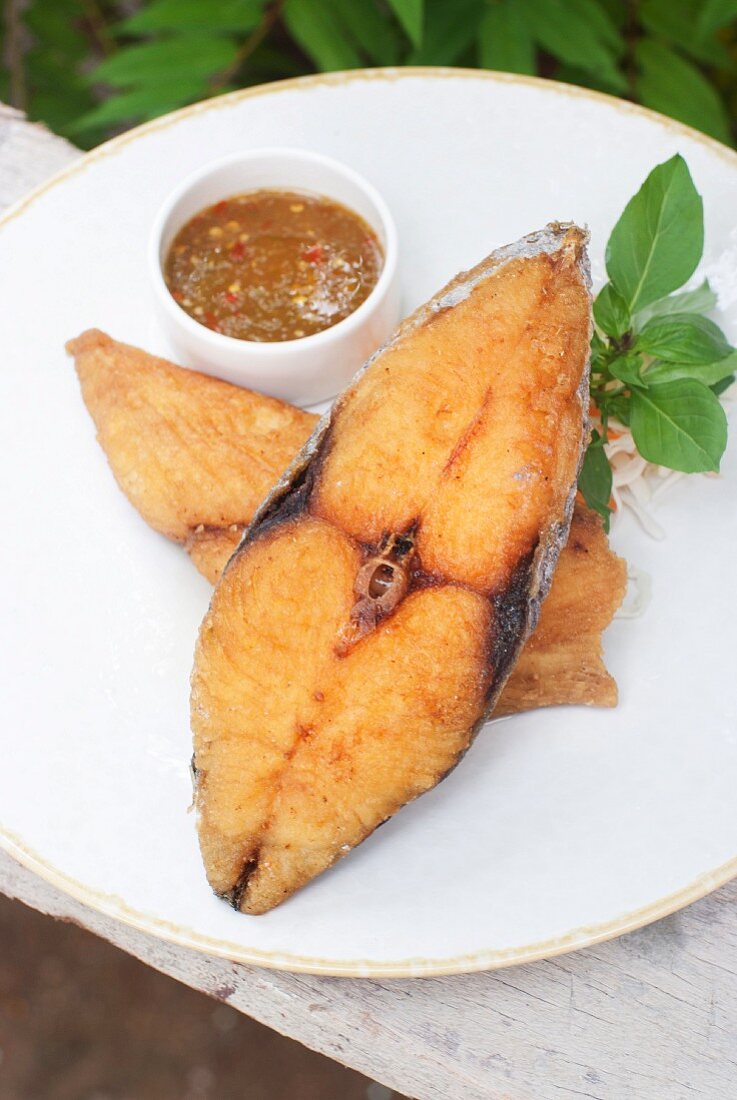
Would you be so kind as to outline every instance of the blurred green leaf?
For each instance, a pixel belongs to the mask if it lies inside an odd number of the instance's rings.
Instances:
[[[72,124],[82,113],[87,111],[94,102],[88,88],[70,82],[63,86],[58,82],[52,87],[48,86],[44,87],[34,86],[28,107],[28,117],[34,120],[40,120],[57,133],[68,137],[72,136]]]
[[[599,0],[566,0],[567,7],[576,12],[579,19],[587,21],[601,42],[607,43],[616,58],[624,52],[624,42],[619,24],[612,17],[606,5]]]
[[[710,388],[714,394],[718,397],[732,386],[737,379],[736,375],[732,373],[719,381],[711,385]]]
[[[321,70],[326,71],[356,68],[361,66],[361,57],[336,19],[329,0],[287,0],[283,14],[284,21],[292,37]]]
[[[58,133],[67,134],[69,123],[94,104],[94,96],[81,72],[90,53],[90,44],[80,25],[78,0],[58,0],[53,4],[38,2],[30,4],[24,12],[24,23],[30,34],[29,48],[24,58],[25,79],[28,89],[27,110],[30,118],[42,120]]]
[[[627,24],[628,14],[627,6],[620,0],[600,0],[602,8],[604,9],[615,26],[620,30]]]
[[[423,32],[424,0],[388,0],[389,5],[415,47],[422,46]]]
[[[308,62],[294,51],[289,53],[284,50],[269,45],[267,41],[259,46],[248,60],[247,70],[239,76],[240,82],[247,86],[270,80],[289,78],[308,74],[311,70]]]
[[[737,0],[705,0],[698,22],[698,31],[703,35],[714,32],[733,20],[737,19]]]
[[[38,63],[29,61],[27,67],[28,80],[31,88],[28,104],[28,116],[33,120],[40,120],[57,133],[68,136],[68,127],[81,113],[89,109],[94,103],[94,97],[83,79],[62,66],[52,68],[45,62],[43,66],[43,74]]]
[[[482,19],[479,31],[479,59],[482,66],[489,69],[526,74],[534,74],[536,70],[534,42],[523,16],[523,12],[516,0],[501,0],[490,7]]]
[[[207,92],[206,84],[201,81],[186,81],[179,78],[168,84],[158,84],[119,94],[104,101],[77,119],[69,129],[70,134],[82,133],[103,127],[115,126],[125,123],[131,124],[151,119],[204,97]]]
[[[8,81],[7,42],[0,63],[0,96],[27,95],[29,113],[63,133],[76,118],[94,129],[78,130],[89,140],[149,114],[128,113],[148,97],[150,114],[168,109],[219,86],[239,57],[238,87],[320,69],[326,71],[366,65],[475,65],[505,71],[541,74],[592,88],[631,96],[727,142],[732,142],[737,105],[737,0],[600,0],[287,0],[281,8],[279,0],[23,0],[18,5],[24,26],[21,80]],[[120,107],[106,105],[119,96]]]
[[[361,4],[352,0],[332,0],[335,17],[355,46],[363,51],[372,62],[378,65],[394,65],[399,61],[402,41],[400,32],[389,18],[385,18],[374,0],[362,0]]]
[[[422,46],[413,50],[407,59],[409,65],[453,65],[476,40],[481,20],[486,8],[483,0],[454,0],[450,4],[445,0],[427,0],[425,7],[425,23]]]
[[[667,46],[652,39],[643,39],[636,46],[636,56],[640,69],[636,87],[640,98],[645,105],[677,119],[729,144],[731,140],[729,121],[723,102],[714,88],[694,65],[682,58]]]
[[[35,39],[35,49],[41,47],[44,53],[82,60],[89,54],[89,41],[81,31],[78,23],[79,5],[63,3],[53,4],[35,3],[25,12],[24,23]]]
[[[615,63],[622,44],[620,35],[604,10],[593,0],[517,0],[523,3],[527,12],[527,22],[540,46],[561,61],[598,74],[612,88],[618,91],[627,91],[627,82]]]
[[[265,4],[263,0],[154,0],[154,2],[140,7],[135,13],[120,24],[120,29],[127,34],[145,34],[162,31],[174,31],[178,33],[197,31],[222,31],[247,32],[255,28],[262,18]]]
[[[605,79],[592,72],[588,72],[576,66],[560,63],[556,70],[555,80],[591,89],[613,95],[612,85]]]
[[[209,78],[229,67],[236,57],[237,46],[234,41],[218,36],[188,35],[163,39],[125,47],[101,62],[89,76],[95,82],[102,82],[121,88],[138,86],[171,85],[177,75],[184,73],[186,80],[190,82],[197,77]]]
[[[702,0],[643,0],[640,9],[640,18],[644,26],[656,36],[663,38],[670,44],[678,47],[695,59],[706,63],[729,68],[731,62],[730,55],[725,46],[710,34],[701,34],[699,16]]]

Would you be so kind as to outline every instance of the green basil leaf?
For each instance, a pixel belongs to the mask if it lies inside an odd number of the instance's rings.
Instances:
[[[144,34],[162,31],[172,31],[178,34],[195,31],[222,31],[247,32],[255,28],[262,18],[265,0],[209,0],[205,3],[201,0],[156,0],[145,5],[118,26],[125,34]]]
[[[608,364],[609,371],[613,377],[631,387],[643,386],[645,384],[640,376],[643,363],[642,356],[633,351],[629,351],[617,357]]]
[[[730,355],[718,361],[707,364],[689,364],[658,361],[650,365],[644,375],[646,385],[659,382],[672,381],[683,378],[692,378],[709,387],[716,385],[733,374],[737,369],[737,352],[733,351]]]
[[[629,427],[631,416],[631,401],[628,395],[621,394],[609,398],[607,402],[607,413],[609,418],[614,418],[626,427]]]
[[[709,388],[691,378],[653,385],[646,390],[636,390],[632,392],[630,426],[636,446],[642,456],[648,460],[672,469],[690,473],[694,472],[717,471],[727,440],[727,422],[725,413],[717,398]]]
[[[709,285],[708,280],[704,280],[698,288],[663,298],[640,310],[635,317],[636,327],[642,327],[651,317],[668,315],[676,313],[709,313],[717,306],[717,297]]]
[[[283,13],[283,20],[291,36],[321,70],[326,71],[356,68],[362,64],[360,55],[335,18],[329,0],[287,0]]]
[[[687,61],[661,42],[646,38],[638,42],[635,52],[640,71],[636,84],[637,95],[645,105],[694,127],[727,144],[731,144],[730,122],[723,102],[715,88],[695,65]]]
[[[610,504],[612,486],[612,471],[604,449],[601,437],[597,431],[593,430],[579,477],[578,486],[588,506],[596,511],[603,517],[605,530],[609,530]]]
[[[522,8],[516,0],[500,0],[500,2],[490,6],[480,25],[478,42],[479,46],[479,58],[481,66],[488,69],[533,75],[536,71],[534,43],[529,28],[525,22]]]
[[[228,38],[198,34],[176,37],[125,47],[101,62],[93,71],[90,78],[95,83],[102,82],[118,87],[137,86],[172,85],[174,74],[184,73],[189,83],[199,77],[208,78],[228,68],[234,60],[237,52],[237,44]]]
[[[733,373],[709,387],[716,396],[718,397],[724,392],[732,386],[737,378],[737,374]]]
[[[685,160],[679,154],[653,169],[637,193],[628,203],[610,235],[606,250],[606,267],[609,277],[625,300],[633,313],[679,288],[693,273],[703,252],[703,202],[694,185]]]
[[[637,338],[638,349],[661,360],[687,365],[710,364],[726,358],[734,350],[724,336],[720,328],[712,321],[698,314],[683,313],[662,317],[656,317],[648,321]]]
[[[523,4],[528,14],[527,22],[537,42],[557,59],[601,76],[612,89],[623,92],[627,89],[626,79],[617,67],[616,60],[623,47],[621,36],[603,8],[593,0],[516,0]],[[602,25],[606,26],[606,31],[602,34]]]
[[[388,0],[389,4],[409,38],[415,47],[421,47],[423,35],[424,0]],[[364,4],[367,0],[361,0]]]
[[[620,337],[630,328],[631,320],[627,304],[612,283],[607,283],[598,294],[593,304],[593,316],[598,327],[606,334],[613,337]]]
[[[702,36],[713,33],[728,23],[737,18],[737,0],[704,0],[698,24],[698,31]]]

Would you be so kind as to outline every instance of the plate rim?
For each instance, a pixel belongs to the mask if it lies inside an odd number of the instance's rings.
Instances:
[[[4,827],[0,825],[0,849],[51,886],[97,913],[165,942],[210,956],[264,969],[343,978],[376,978],[399,979],[448,976],[491,971],[553,958],[599,944],[644,927],[702,899],[737,877],[737,856],[701,875],[684,887],[649,904],[605,921],[579,927],[548,939],[514,948],[483,950],[450,958],[436,959],[419,957],[389,962],[361,959],[335,960],[276,951],[249,949],[221,938],[211,938],[193,930],[128,906],[122,898],[86,886],[52,865]]]
[[[0,822],[0,848],[33,874],[91,910],[161,940],[217,958],[279,971],[350,978],[393,978],[434,977],[494,970],[551,958],[607,941],[647,925],[698,901],[737,877],[737,855],[701,875],[672,893],[610,919],[570,930],[553,938],[513,948],[483,950],[451,958],[412,958],[390,962],[357,959],[339,961],[275,951],[262,951],[208,936],[129,907],[121,897],[98,891],[75,880],[32,849]],[[209,111],[232,107],[246,99],[321,86],[339,86],[361,81],[397,81],[407,79],[473,79],[532,87],[552,94],[599,102],[620,113],[639,116],[701,145],[737,169],[737,151],[700,131],[643,106],[599,91],[538,77],[480,69],[433,66],[409,66],[360,69],[313,74],[240,89],[191,104],[133,128],[84,153],[16,201],[0,215],[0,231],[46,193],[104,157],[113,156],[130,143],[177,124],[181,120]]]

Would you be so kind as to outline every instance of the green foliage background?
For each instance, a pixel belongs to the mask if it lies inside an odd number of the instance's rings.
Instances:
[[[79,144],[89,147],[128,126],[186,104],[231,89],[312,72],[382,65],[456,65],[542,75],[636,100],[733,145],[737,134],[737,0],[142,0],[4,0],[1,48],[0,96]]]

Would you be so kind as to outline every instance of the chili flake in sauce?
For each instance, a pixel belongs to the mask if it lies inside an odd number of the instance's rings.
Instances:
[[[243,340],[266,342],[293,340],[325,330],[348,316],[366,299],[378,281],[384,258],[376,233],[355,213],[332,200],[294,192],[262,190],[228,198],[201,211],[186,223],[174,239],[165,261],[164,276],[172,296],[189,315],[210,329]]]

